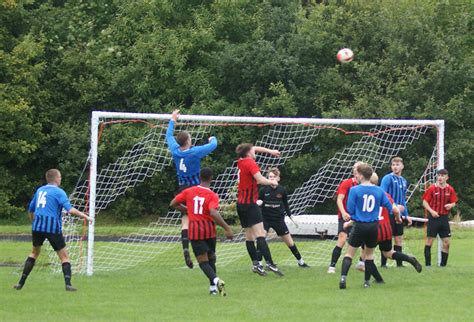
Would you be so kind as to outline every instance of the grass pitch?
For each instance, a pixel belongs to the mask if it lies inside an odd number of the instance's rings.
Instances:
[[[249,265],[241,264],[218,268],[218,275],[226,282],[228,297],[212,297],[208,295],[208,282],[198,267],[193,269],[164,267],[139,267],[118,272],[98,273],[91,277],[77,275],[73,276],[73,284],[80,290],[75,293],[65,293],[62,274],[53,274],[46,270],[34,269],[22,291],[16,291],[11,288],[17,281],[20,271],[19,267],[0,267],[0,321],[181,321],[249,321],[254,320],[273,321],[278,320],[308,321],[312,320],[327,321],[352,320],[369,321],[469,321],[473,316],[474,256],[472,251],[474,244],[474,231],[454,232],[447,268],[431,267],[418,274],[410,267],[381,269],[386,285],[374,285],[369,289],[362,288],[363,274],[353,269],[349,273],[347,290],[338,290],[340,263],[336,275],[327,275],[325,265],[304,269],[294,266],[280,265],[286,276],[281,278],[274,275],[260,277],[251,273]],[[0,243],[0,262],[18,264],[22,262],[30,249],[30,243],[5,241]],[[423,263],[422,250],[420,246],[415,253]],[[316,241],[297,244],[303,249]]]

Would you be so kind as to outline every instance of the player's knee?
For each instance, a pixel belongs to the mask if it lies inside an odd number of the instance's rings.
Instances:
[[[209,253],[208,256],[209,262],[216,262],[216,260],[217,258],[215,253]]]

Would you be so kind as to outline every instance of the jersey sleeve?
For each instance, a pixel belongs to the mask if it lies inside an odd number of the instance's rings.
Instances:
[[[393,210],[393,204],[390,200],[386,193],[382,191],[382,195],[381,206],[386,208],[388,209],[391,214]]]
[[[166,141],[169,149],[172,151],[178,147],[179,146],[173,134],[174,132],[174,126],[175,122],[172,120],[170,120],[169,123],[166,133]]]
[[[390,182],[389,176],[387,175],[383,177],[381,182],[380,186],[385,192],[389,192]]]
[[[356,195],[354,191],[354,189],[350,189],[349,192],[346,207],[347,212],[351,215],[351,216],[355,214],[356,204]]]
[[[432,192],[434,188],[434,185],[431,185],[424,193],[422,199],[428,202],[429,203],[431,202],[432,198]]]
[[[346,183],[349,182],[345,180],[343,181],[342,181],[337,190],[336,195],[347,195],[348,188],[348,184]]]
[[[210,208],[208,209],[218,209],[219,207],[219,199],[217,194],[213,193],[211,196],[208,207]]]
[[[182,204],[186,204],[186,199],[187,189],[186,189],[181,192],[174,198],[178,203]]]
[[[260,170],[260,169],[256,162],[253,159],[252,162],[248,164],[248,169],[252,176],[253,176],[261,171]]]
[[[209,143],[202,145],[193,147],[193,153],[199,157],[199,158],[203,158],[208,155],[217,148],[217,140],[214,136]]]
[[[454,188],[451,187],[451,190],[450,203],[456,203],[458,200],[457,194]]]
[[[35,209],[36,201],[36,192],[29,204],[28,210],[30,213],[34,213]]]
[[[286,214],[287,216],[291,216],[291,211],[288,202],[287,192],[285,188],[283,186],[283,190],[282,199],[283,205],[285,209]]]
[[[258,199],[264,201],[265,187],[267,186],[264,186],[259,189],[259,194]]]
[[[72,206],[65,192],[61,189],[60,191],[59,189],[59,203],[62,207],[63,208],[68,212],[72,209]]]

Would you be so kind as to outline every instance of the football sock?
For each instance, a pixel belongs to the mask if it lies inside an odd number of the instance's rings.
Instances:
[[[211,257],[210,259],[209,257],[209,264],[216,274],[217,274],[216,265],[216,259],[215,257]]]
[[[342,248],[337,246],[335,246],[332,253],[331,261],[330,265],[331,267],[335,267],[338,260],[341,254]]]
[[[206,262],[199,263],[199,265],[201,269],[208,278],[210,282],[211,285],[214,285],[214,279],[216,278],[216,274],[214,270],[212,268],[208,261],[204,261]]]
[[[400,252],[401,254],[402,250],[402,246],[395,245],[394,248],[394,249],[396,252]],[[402,266],[402,260],[398,259],[397,261],[396,259],[397,265],[398,266]]]
[[[383,281],[383,279],[374,262],[374,260],[370,260],[369,267],[370,267],[369,270],[372,276],[374,276],[375,280],[379,282]],[[366,261],[366,271],[367,269],[367,262],[369,261]],[[368,280],[367,277],[366,280]],[[369,277],[370,279],[370,274]]]
[[[425,245],[424,251],[425,261],[425,265],[427,266],[431,266],[431,246],[429,246]]]
[[[404,261],[408,262],[410,261],[410,257],[407,255],[401,252],[399,252],[397,251],[392,254],[392,259],[397,261],[398,264],[398,261]]]
[[[246,243],[246,247],[249,255],[254,265],[257,265],[258,263],[258,259],[257,250],[255,246],[255,242],[253,241],[247,240]]]
[[[289,247],[289,248],[296,259],[299,260],[302,258],[297,248],[296,244],[292,245],[294,246]]]
[[[23,272],[19,282],[20,285],[24,285],[25,282],[28,276],[32,270],[35,264],[35,258],[29,257],[28,257],[25,262]]]
[[[364,273],[365,277],[365,281],[369,281],[371,276],[373,272],[373,268],[372,266],[374,262],[372,261],[374,260],[366,260],[365,263],[365,269]]]
[[[269,264],[273,265],[274,264],[272,258],[268,245],[265,239],[265,237],[257,237],[257,248],[265,259],[266,263]]]
[[[341,276],[347,276],[349,270],[352,262],[352,258],[345,256],[342,263]]]
[[[441,261],[440,266],[444,267],[445,266],[447,265],[448,257],[448,253],[444,252],[441,252]]]
[[[381,266],[386,266],[387,260],[387,259],[383,254],[382,252],[381,255]]]
[[[71,286],[71,265],[69,262],[65,262],[63,263],[62,264],[62,269],[64,277],[65,283],[67,286]]]
[[[181,239],[183,250],[188,249],[189,249],[188,229],[182,229],[181,234]]]

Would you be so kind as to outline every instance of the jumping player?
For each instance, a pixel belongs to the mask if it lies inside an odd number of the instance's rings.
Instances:
[[[180,116],[179,110],[175,110],[172,114],[166,133],[166,139],[168,147],[172,155],[176,168],[179,187],[178,193],[189,187],[200,184],[199,176],[201,159],[208,155],[217,148],[217,139],[212,136],[209,139],[209,143],[201,146],[192,146],[191,135],[186,131],[179,132],[176,137],[173,136],[175,124]],[[185,212],[182,215],[182,225],[181,238],[184,256],[186,264],[189,268],[193,268],[193,263],[190,257],[189,251],[188,224],[188,218]]]
[[[296,258],[299,267],[306,268],[310,267],[305,263],[294,242],[285,221],[285,214],[290,217],[291,213],[288,203],[286,188],[279,184],[278,185],[264,186],[259,190],[259,200],[257,200],[257,204],[262,207],[264,230],[268,233],[270,227],[274,229],[278,236],[280,236]],[[267,176],[269,180],[280,181],[280,172],[278,168],[270,168]]]
[[[346,212],[346,207],[349,191],[350,189],[358,184],[356,177],[357,174],[356,169],[361,162],[356,162],[353,166],[352,170],[353,174],[353,177],[342,181],[337,190],[336,195],[336,202],[338,210],[338,238],[337,243],[333,250],[330,265],[327,272],[331,274],[335,273],[336,271],[335,267],[340,256],[343,248],[346,242],[348,234],[350,233],[350,226],[346,231],[343,227],[344,222],[350,221],[350,215]],[[361,267],[363,265],[357,264]]]
[[[210,184],[212,180],[212,170],[209,168],[203,168],[200,172],[200,185],[191,187],[182,191],[171,201],[170,206],[182,212],[187,212],[189,220],[189,238],[195,255],[201,269],[208,278],[210,282],[210,294],[215,295],[219,294],[225,297],[224,281],[217,277],[216,272],[216,223],[224,228],[225,234],[228,239],[233,239],[233,233],[230,226],[224,220],[218,212],[219,200],[218,195],[210,189]],[[183,204],[187,205],[184,208]]]
[[[72,206],[65,192],[59,187],[62,179],[60,171],[56,169],[50,169],[45,174],[47,185],[39,187],[29,205],[29,216],[32,221],[32,238],[33,246],[32,251],[26,260],[20,281],[13,287],[17,290],[21,290],[25,283],[28,276],[32,270],[39,255],[45,239],[48,240],[60,259],[62,264],[62,269],[64,277],[66,291],[74,291],[78,290],[71,285],[71,266],[64,238],[62,234],[62,218],[61,214],[63,209],[70,214],[91,221],[92,219]]]
[[[391,165],[392,173],[385,175],[382,179],[381,184],[381,188],[391,196],[396,204],[397,204],[402,216],[408,223],[409,226],[413,223],[408,216],[408,211],[406,203],[406,200],[408,184],[407,180],[401,175],[404,168],[403,158],[395,157],[391,161]],[[393,215],[390,215],[390,219],[392,226],[392,232],[394,239],[394,250],[402,253],[403,233],[404,228],[403,223],[396,223]],[[386,259],[382,254],[381,261],[382,267],[386,267]],[[397,260],[397,267],[402,267],[402,261]]]
[[[364,287],[370,287],[369,278],[376,270],[374,263],[374,248],[377,246],[378,224],[379,211],[381,206],[393,211],[397,220],[400,213],[398,207],[392,205],[385,193],[380,187],[373,185],[370,180],[373,170],[368,164],[359,164],[356,169],[357,171],[357,179],[361,184],[350,189],[347,204],[347,211],[354,222],[354,226],[351,232],[348,242],[349,246],[343,261],[341,272],[341,277],[339,285],[340,289],[345,289],[347,275],[354,255],[357,249],[365,244],[365,278]]]
[[[258,274],[264,276],[266,272],[263,266],[259,264],[258,258],[257,249],[265,259],[267,268],[278,275],[282,276],[282,273],[273,262],[270,250],[265,239],[266,234],[263,225],[263,221],[260,207],[256,204],[258,197],[258,191],[257,184],[264,185],[272,185],[277,186],[278,182],[274,180],[270,180],[266,178],[261,174],[259,166],[255,162],[255,153],[267,153],[277,157],[281,156],[279,150],[271,150],[248,143],[244,143],[237,146],[236,151],[239,158],[237,163],[239,179],[238,186],[238,190],[237,211],[242,227],[245,231],[246,243],[246,247],[253,264],[253,271]],[[255,247],[255,240],[257,245]]]
[[[453,187],[446,182],[449,178],[447,169],[442,169],[438,171],[437,182],[428,188],[423,195],[423,206],[429,213],[427,228],[427,238],[424,251],[425,257],[425,262],[426,266],[431,266],[431,247],[434,239],[438,234],[442,240],[441,264],[439,265],[443,267],[447,265],[451,233],[448,219],[450,211],[456,204],[458,200],[457,195]]]

